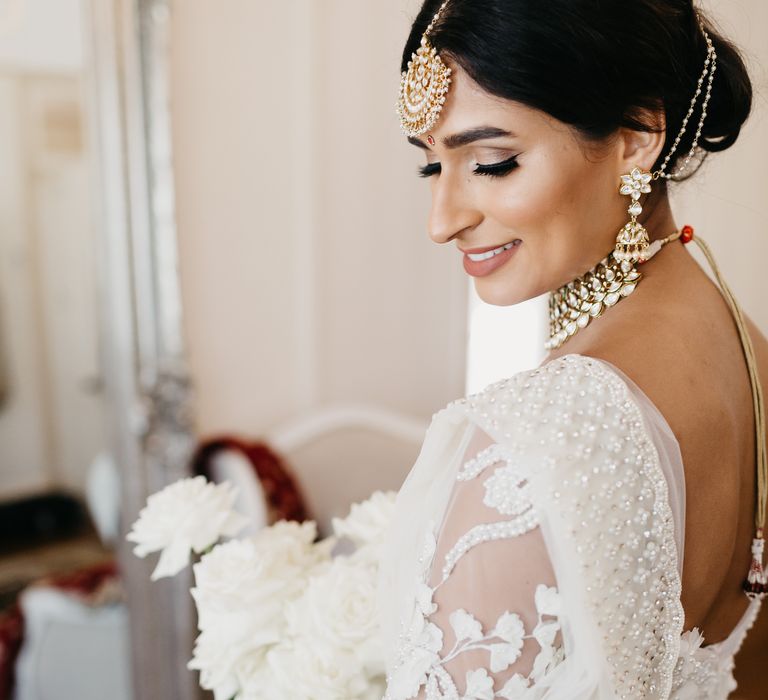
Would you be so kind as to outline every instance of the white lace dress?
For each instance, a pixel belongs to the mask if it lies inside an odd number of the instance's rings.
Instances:
[[[685,517],[685,481],[679,446],[665,419],[638,386],[612,363],[572,353],[488,386],[484,391],[453,402],[434,415],[419,457],[400,491],[379,580],[379,600],[389,656],[385,700],[416,698],[456,700],[583,700],[625,698],[724,700],[734,688],[733,658],[758,612],[759,602],[751,603],[727,641],[707,646],[698,629],[682,632],[684,617],[680,599]]]

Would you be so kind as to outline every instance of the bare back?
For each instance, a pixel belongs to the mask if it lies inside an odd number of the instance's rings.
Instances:
[[[573,352],[605,359],[620,368],[643,389],[667,420],[679,442],[686,477],[686,526],[682,600],[685,613],[684,630],[699,627],[707,645],[726,639],[746,610],[748,601],[740,587],[750,564],[750,546],[754,532],[756,477],[754,411],[748,372],[733,316],[720,291],[680,241],[674,243],[641,268],[645,277],[633,295],[621,302],[621,311],[610,311],[546,358],[551,359]],[[758,677],[768,658],[768,605],[764,607],[737,657],[736,676],[739,686],[736,697],[749,700],[765,697]],[[764,392],[768,395],[768,341],[750,320],[749,326]]]

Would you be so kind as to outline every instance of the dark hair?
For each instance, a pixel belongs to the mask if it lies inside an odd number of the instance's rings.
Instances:
[[[655,170],[674,143],[704,67],[708,48],[692,0],[450,0],[430,35],[430,41],[440,53],[455,62],[488,93],[536,108],[569,125],[591,141],[603,140],[621,127],[644,131],[659,131],[648,115],[664,109],[668,136]],[[713,29],[711,22],[701,15],[717,53],[717,69],[699,146],[707,152],[723,151],[735,142],[752,108],[752,86],[745,64],[736,47]],[[421,37],[443,0],[426,0],[413,24],[403,55],[402,71],[418,47]],[[676,160],[684,157],[692,147],[706,87],[706,79],[687,130],[665,172],[674,173]]]

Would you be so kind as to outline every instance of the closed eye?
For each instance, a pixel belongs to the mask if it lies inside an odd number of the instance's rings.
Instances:
[[[434,163],[429,163],[424,166],[418,168],[418,172],[419,176],[425,178],[429,177],[436,174],[439,174],[441,170],[441,165],[438,161]]]
[[[481,164],[477,165],[474,171],[475,174],[483,175],[493,177],[502,177],[508,174],[513,170],[518,167],[517,154],[508,159],[495,163],[485,165]]]
[[[503,161],[489,164],[478,164],[474,170],[475,174],[492,177],[503,177],[519,166],[517,159],[519,155],[516,155]],[[418,176],[426,178],[439,174],[441,171],[441,164],[437,162],[427,164],[418,168]]]

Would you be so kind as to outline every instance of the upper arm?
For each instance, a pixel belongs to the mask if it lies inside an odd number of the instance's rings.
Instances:
[[[527,483],[503,457],[503,450],[484,432],[478,429],[469,446],[443,522],[439,531],[436,550],[428,576],[434,610],[427,619],[443,633],[439,664],[462,697],[469,690],[468,697],[495,697],[493,691],[513,697],[512,690],[535,682],[559,661],[560,634],[555,608],[557,597],[554,574],[527,490]],[[443,677],[440,690],[446,691],[447,678]]]

